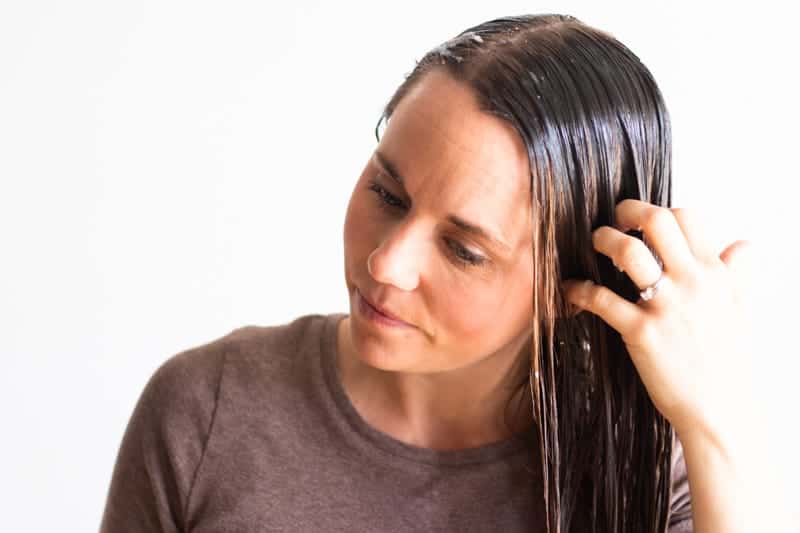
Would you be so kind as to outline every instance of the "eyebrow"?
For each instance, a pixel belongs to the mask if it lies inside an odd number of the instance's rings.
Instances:
[[[496,247],[507,252],[511,252],[511,247],[502,240],[494,236],[489,231],[474,223],[469,222],[454,214],[448,214],[446,217],[447,220],[462,230],[487,241]],[[379,165],[385,170],[388,175],[402,187],[405,188],[404,183],[404,178],[397,172],[396,168],[388,159],[384,154],[376,150],[374,156]]]

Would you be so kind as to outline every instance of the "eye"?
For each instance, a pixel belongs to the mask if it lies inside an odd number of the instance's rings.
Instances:
[[[456,261],[458,261],[468,266],[479,266],[483,264],[485,260],[485,258],[471,252],[456,241],[448,238],[445,240],[453,255]]]
[[[404,203],[398,197],[391,193],[375,181],[373,179],[369,184],[368,189],[376,193],[384,206],[395,207],[401,208],[405,207]]]
[[[457,241],[451,238],[445,238],[444,241],[453,260],[461,266],[466,267],[472,267],[481,266],[486,262],[486,258],[471,252]],[[406,209],[404,202],[381,185],[372,179],[368,184],[368,189],[374,192],[378,197],[381,206],[385,209],[395,208]]]

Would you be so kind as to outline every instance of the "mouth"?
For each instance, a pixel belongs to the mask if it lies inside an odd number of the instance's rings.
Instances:
[[[414,326],[391,314],[371,302],[356,288],[355,290],[358,303],[358,307],[363,316],[371,321],[382,325],[408,328]]]

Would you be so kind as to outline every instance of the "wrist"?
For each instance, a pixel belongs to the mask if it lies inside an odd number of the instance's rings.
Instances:
[[[762,441],[766,433],[766,429],[764,425],[764,417],[759,414],[753,402],[730,410],[726,417],[716,417],[713,423],[706,421],[694,421],[682,424],[674,423],[673,427],[677,437],[681,442],[684,448],[691,448],[704,451],[704,453],[715,453],[729,459],[757,447],[757,443]]]

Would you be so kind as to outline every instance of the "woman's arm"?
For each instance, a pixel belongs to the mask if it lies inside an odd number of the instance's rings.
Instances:
[[[679,435],[683,445],[692,500],[694,533],[783,532],[800,532],[787,516],[788,506],[784,500],[781,486],[775,478],[775,466],[767,445],[765,431],[759,422],[760,418],[754,414],[741,417],[738,429],[727,435],[708,435],[698,430],[686,431]]]

